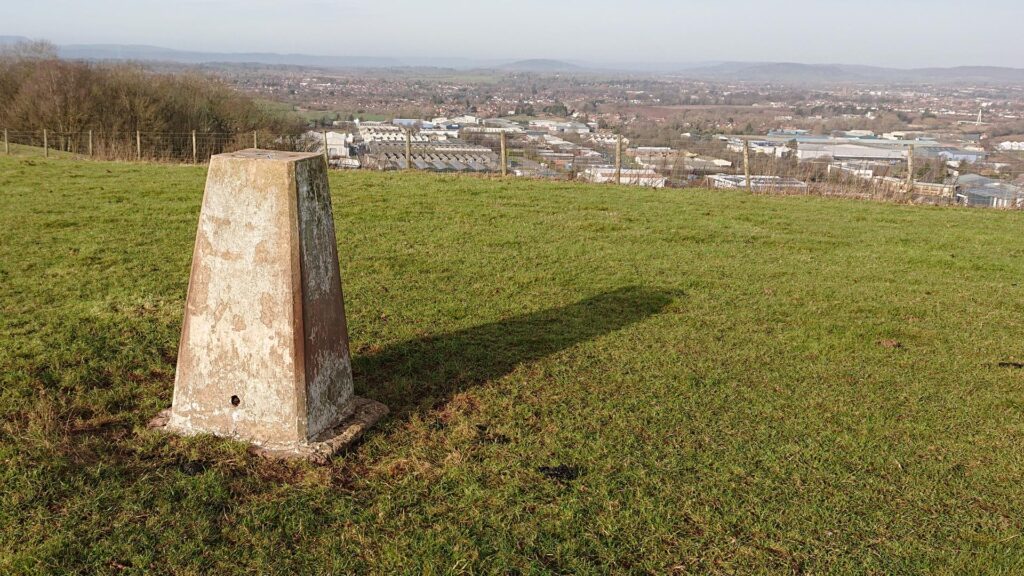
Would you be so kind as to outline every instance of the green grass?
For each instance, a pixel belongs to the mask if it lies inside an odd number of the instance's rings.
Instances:
[[[390,120],[393,116],[384,114],[349,111],[329,110],[325,111],[319,110],[306,110],[294,112],[304,120],[309,121],[318,121],[325,118],[332,118],[341,121],[346,121],[350,115],[354,118],[364,121],[377,122]]]
[[[382,121],[390,119],[391,116],[373,113],[359,113],[354,110],[302,110],[301,112],[295,104],[266,99],[259,99],[255,102],[264,110],[271,113],[288,115],[293,114],[306,121],[319,120],[329,117],[335,117],[339,120],[344,120],[351,114],[356,118],[360,118],[364,121]]]
[[[24,156],[45,158],[47,153],[53,158],[74,158],[78,155],[72,152],[67,152],[51,148],[48,152],[41,146],[33,146],[13,143],[9,143],[5,149],[0,143],[0,156],[6,155],[15,156]]]
[[[762,197],[730,192],[646,190],[561,183],[358,172],[331,175],[358,394],[385,402],[393,411],[357,448],[326,466],[263,460],[236,443],[210,438],[183,439],[148,431],[144,423],[170,403],[176,351],[204,172],[203,168],[0,157],[0,573],[370,573],[1019,574],[1024,566],[1024,370],[999,364],[1024,361],[1024,213],[913,207],[802,197]],[[562,464],[579,470],[576,479],[552,479],[538,470]]]

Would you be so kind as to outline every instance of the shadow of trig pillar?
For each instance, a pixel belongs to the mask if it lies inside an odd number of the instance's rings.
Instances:
[[[186,435],[205,433],[250,442],[271,455],[304,457],[322,461],[351,442],[388,411],[382,404],[354,396],[348,339],[326,165],[322,154],[247,150],[215,156],[211,159],[197,232],[178,357],[172,407],[153,421],[153,426]]]

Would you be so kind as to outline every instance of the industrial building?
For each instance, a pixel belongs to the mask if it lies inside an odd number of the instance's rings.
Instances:
[[[796,154],[798,159],[802,161],[823,159],[838,160],[858,160],[889,161],[896,162],[905,160],[907,156],[906,149],[846,143],[829,143],[799,142]]]
[[[667,182],[667,178],[650,169],[621,169],[621,178],[614,167],[603,166],[587,168],[581,172],[580,178],[586,181],[596,183],[620,183],[624,185],[632,185],[655,188],[664,188]]]
[[[447,172],[487,172],[500,170],[500,161],[497,155],[487,147],[474,145],[454,139],[413,144],[411,150],[411,167],[407,161],[405,143],[377,142],[367,144],[362,159],[362,164],[368,168],[382,170],[402,170],[410,168],[421,170]]]
[[[973,206],[1003,208],[1024,208],[1024,190],[1019,186],[1006,182],[974,174],[960,176],[957,182],[956,191],[956,199],[958,203],[968,206]]]
[[[383,142],[405,142],[407,139],[407,130],[398,125],[378,122],[363,122],[358,125],[358,132],[361,140],[366,143]],[[413,132],[410,137],[414,143],[420,143],[427,142],[431,139],[426,135]]]
[[[791,190],[798,191],[807,189],[807,184],[796,179],[765,175],[755,175],[750,177],[751,190],[757,192],[763,192],[783,190]],[[746,177],[742,175],[717,174],[708,177],[708,183],[710,187],[718,189],[746,189]]]

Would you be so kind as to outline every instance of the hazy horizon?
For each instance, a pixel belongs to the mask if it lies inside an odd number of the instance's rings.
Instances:
[[[976,1],[969,11],[947,0],[923,0],[840,2],[781,0],[772,5],[746,0],[729,0],[709,5],[704,3],[637,0],[626,5],[608,0],[545,2],[537,0],[495,0],[483,6],[464,0],[437,0],[429,5],[403,0],[380,1],[372,5],[344,0],[299,0],[292,2],[261,0],[185,0],[176,4],[106,0],[78,3],[67,0],[36,0],[30,4],[0,3],[0,19],[6,23],[0,34],[45,39],[58,44],[135,44],[198,52],[303,54],[342,57],[423,58],[465,58],[476,60],[550,59],[608,64],[650,64],[728,61],[868,65],[900,68],[970,66],[1024,67],[1024,50],[1019,43],[1019,26],[1024,17],[1024,3],[1002,0]]]

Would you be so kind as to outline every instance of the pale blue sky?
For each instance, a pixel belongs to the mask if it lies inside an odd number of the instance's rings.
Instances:
[[[826,62],[898,66],[989,65],[1024,67],[1024,0],[715,0],[695,1],[645,0],[288,0],[0,0],[0,34],[49,39],[59,44],[86,43],[148,44],[178,49],[227,52],[293,52],[322,55],[456,57],[487,59],[551,58],[597,62],[691,62],[716,60]]]

